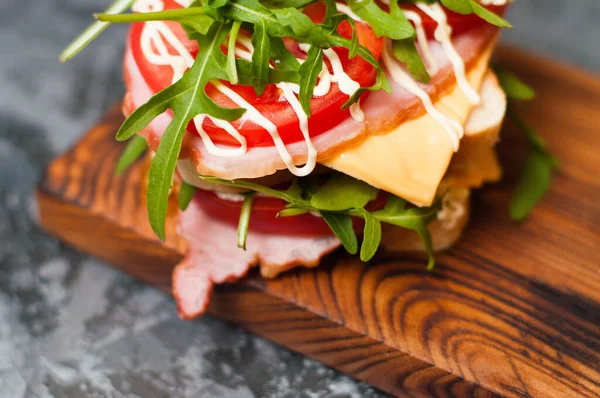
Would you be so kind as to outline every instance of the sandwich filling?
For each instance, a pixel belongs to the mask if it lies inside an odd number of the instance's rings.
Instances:
[[[469,190],[501,176],[493,148],[504,113],[505,99],[488,64],[500,27],[509,25],[501,18],[508,1],[469,1],[471,11],[446,9],[445,2],[349,2],[321,1],[281,2],[246,0],[195,2],[184,0],[137,0],[133,4],[132,24],[124,60],[127,91],[123,110],[128,118],[117,136],[122,139],[139,132],[155,155],[149,176],[148,199],[150,222],[157,234],[164,239],[164,220],[173,171],[180,205],[178,232],[188,243],[188,256],[173,272],[173,288],[181,317],[192,318],[206,311],[214,284],[236,281],[258,264],[264,277],[273,277],[296,266],[317,266],[323,256],[341,246],[367,262],[383,244],[386,250],[413,250],[420,238],[433,266],[433,250],[446,248],[460,233],[467,219]]]

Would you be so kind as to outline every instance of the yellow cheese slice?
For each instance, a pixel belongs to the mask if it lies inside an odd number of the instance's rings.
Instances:
[[[427,113],[420,117],[404,123],[385,135],[371,135],[355,147],[349,148],[324,161],[323,164],[331,168],[364,181],[371,185],[399,196],[419,206],[428,206],[433,203],[438,186],[447,169],[453,153],[452,143],[445,129]],[[456,85],[453,89],[435,103],[436,108],[445,115],[464,125],[468,119],[472,106],[462,91]],[[478,92],[487,71],[490,57],[495,43],[491,44],[482,54],[467,76],[469,82]]]

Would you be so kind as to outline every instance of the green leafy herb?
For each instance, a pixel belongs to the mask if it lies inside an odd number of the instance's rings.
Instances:
[[[118,14],[112,13],[103,13],[95,14],[94,16],[98,21],[121,24],[137,22],[158,21],[162,21],[169,20],[179,22],[185,22],[187,18],[198,17],[206,14],[205,8],[200,7],[192,7],[190,8],[174,9],[154,12],[142,13]],[[130,1],[131,4],[134,1]]]
[[[370,260],[375,254],[380,244],[382,235],[381,222],[371,213],[363,209],[362,212],[365,223],[363,236],[363,240],[360,252],[360,257],[361,261],[366,262]]]
[[[362,95],[366,91],[374,91],[383,90],[387,92],[391,92],[391,88],[389,82],[385,76],[384,72],[380,71],[377,75],[375,83],[369,87],[362,87],[355,91],[349,98],[342,106],[342,109],[346,109],[353,104],[359,101]]]
[[[422,238],[426,252],[429,256],[429,268],[433,267],[434,263],[432,240],[426,226],[435,216],[440,209],[439,205],[425,208],[407,207],[407,202],[393,195],[389,196],[384,209],[373,212],[367,211],[364,207],[374,196],[376,189],[360,182],[356,184],[348,181],[350,177],[344,176],[337,176],[322,185],[312,184],[302,192],[296,182],[287,191],[281,191],[244,180],[225,180],[213,177],[200,177],[205,181],[232,187],[247,189],[281,199],[289,203],[288,207],[281,212],[279,216],[293,216],[305,213],[309,211],[319,212],[334,233],[340,240],[345,248],[349,253],[354,254],[359,250],[356,235],[352,226],[352,217],[360,217],[365,219],[365,229],[363,239],[362,258],[370,259],[376,251],[381,239],[381,229],[379,224],[383,222],[416,231]],[[344,196],[356,196],[341,206],[325,198],[330,197],[342,198]],[[348,209],[347,206],[357,206]],[[367,229],[367,220],[369,224]],[[317,200],[313,201],[316,196]]]
[[[219,107],[205,92],[205,85],[222,81],[253,87],[257,94],[261,94],[267,84],[283,82],[299,85],[299,101],[306,114],[310,116],[310,103],[319,74],[323,66],[323,50],[336,46],[347,48],[350,58],[358,55],[378,70],[376,82],[370,87],[362,87],[348,99],[343,108],[355,103],[366,90],[384,90],[391,93],[391,87],[378,62],[368,49],[359,44],[354,21],[346,15],[338,13],[334,0],[325,0],[326,11],[322,24],[314,22],[300,10],[315,0],[211,0],[193,1],[190,7],[147,13],[114,14],[122,12],[131,4],[132,0],[119,0],[105,12],[96,16],[100,20],[64,51],[60,59],[67,60],[83,48],[110,23],[124,23],[150,21],[174,21],[180,23],[191,40],[196,40],[200,49],[194,63],[181,79],[157,94],[131,114],[117,133],[117,140],[128,140],[159,115],[170,109],[174,116],[163,135],[150,169],[148,193],[148,212],[152,229],[164,240],[164,227],[169,193],[186,126],[197,115],[203,114],[226,121],[238,120],[245,109]],[[284,192],[245,181],[219,181],[218,183],[239,187],[281,198],[290,205],[279,214],[283,218],[312,211],[320,212],[349,251],[357,252],[356,235],[351,227],[351,217],[365,218],[365,227],[361,258],[366,259],[373,257],[381,238],[381,221],[412,229],[421,234],[427,250],[431,257],[431,241],[426,226],[437,207],[423,209],[409,208],[396,199],[389,199],[386,208],[377,212],[369,212],[363,207],[377,195],[377,190],[359,181],[348,178],[335,177],[324,184],[303,188],[297,183]],[[415,46],[415,30],[395,1],[390,4],[389,12],[373,0],[349,0],[348,4],[352,11],[369,24],[376,34],[393,40],[393,56],[406,64],[411,74],[420,82],[428,82],[430,78]],[[473,0],[441,0],[445,6],[463,14],[474,13],[494,24],[506,27],[511,25]],[[241,29],[251,34],[254,50],[251,61],[235,57],[235,44]],[[299,62],[281,40],[286,37],[310,45],[306,60]],[[128,145],[118,169],[133,161],[142,149],[138,138]],[[527,97],[526,90],[508,77],[504,82],[513,88],[513,96]],[[351,39],[339,35],[336,29],[342,21],[348,21],[352,30]],[[220,48],[227,44],[227,56]]]
[[[296,216],[308,213],[309,211],[308,209],[300,207],[289,207],[277,213],[277,217],[289,217]]]
[[[498,77],[500,83],[502,87],[508,98],[518,100],[532,100],[535,96],[535,91],[515,75],[502,69],[495,68],[497,69],[495,71]]]
[[[319,73],[321,72],[323,65],[323,52],[322,48],[312,47],[308,51],[306,60],[300,67],[299,71],[300,79],[299,88],[300,86],[299,97],[300,103],[307,116],[310,116],[311,112],[310,108],[310,104]]]
[[[526,161],[520,178],[513,192],[509,210],[509,214],[511,218],[517,221],[522,221],[527,217],[549,188],[552,172],[559,168],[559,163],[557,159],[549,153],[542,138],[535,133],[529,126],[513,112],[509,110],[508,115],[519,128],[519,129],[525,133],[530,147],[530,154]]]
[[[237,21],[233,21],[229,36],[228,48],[227,61],[226,71],[229,78],[230,84],[238,84],[238,76],[237,72],[235,50],[237,37],[241,26],[241,22]]]
[[[253,202],[255,194],[254,192],[244,193],[244,199],[241,208],[239,221],[238,226],[238,239],[237,246],[242,249],[246,250],[246,243],[249,227],[250,218],[252,209]]]
[[[351,177],[341,174],[334,174],[327,182],[320,187],[318,191],[311,196],[310,201],[311,206],[320,210],[335,211],[340,211],[363,207],[377,196],[378,190],[370,185]]]
[[[130,140],[121,155],[116,165],[115,174],[119,175],[132,164],[144,154],[147,148],[147,142],[145,138],[136,135]]]
[[[181,79],[154,96],[146,103],[133,112],[126,120],[117,133],[117,140],[128,139],[146,126],[156,117],[170,108],[173,112],[173,118],[163,135],[150,168],[149,177],[147,206],[150,223],[157,236],[165,240],[164,223],[167,213],[168,197],[172,179],[186,127],[192,118],[200,114],[209,114],[224,120],[236,120],[244,113],[243,109],[223,108],[215,104],[205,92],[204,88],[209,81],[219,79],[227,79],[226,70],[226,58],[219,47],[229,33],[229,26],[225,24],[214,24],[208,35],[198,40],[200,50],[195,62],[189,70]]]
[[[97,21],[90,26],[83,32],[63,50],[59,56],[59,60],[62,62],[67,62],[75,56],[105,30],[111,23]],[[104,12],[107,14],[118,14],[130,8],[134,0],[117,0]]]
[[[498,27],[505,28],[512,28],[511,24],[503,18],[487,9],[475,1],[474,0],[470,0],[471,5],[472,9],[475,14],[489,23]]]
[[[524,221],[547,191],[550,185],[552,172],[559,169],[559,161],[548,151],[544,140],[529,127],[509,106],[507,113],[511,120],[525,135],[530,148],[530,153],[525,162],[522,173],[513,193],[509,208],[509,216],[516,221]],[[515,75],[502,69],[496,68],[496,72],[502,87],[508,98],[514,100],[532,100],[535,96],[535,91]]]
[[[418,81],[424,83],[429,83],[431,78],[426,69],[422,59],[417,50],[413,39],[407,39],[403,40],[397,40],[392,42],[392,48],[394,57],[401,62],[405,63],[410,74]]]
[[[269,81],[269,73],[270,53],[271,49],[270,42],[270,38],[267,33],[266,22],[262,19],[261,22],[254,25],[254,32],[252,36],[252,44],[254,48],[254,51],[252,55],[252,71],[255,77],[255,82],[254,86],[256,94],[259,95],[264,91],[266,85]]]
[[[193,185],[188,184],[184,181],[182,181],[180,187],[178,198],[179,209],[183,211],[183,210],[187,209],[188,206],[195,193],[196,189]]]
[[[403,13],[397,13],[393,14],[386,12],[381,8],[377,4],[374,0],[349,0],[348,4],[353,13],[368,23],[378,37],[387,37],[394,40],[399,40],[413,38],[415,34],[414,28],[406,18]]]
[[[351,217],[345,214],[341,214],[325,211],[319,211],[322,217],[341,242],[348,253],[352,254],[356,254],[358,250],[358,244],[356,235],[354,231]]]
[[[298,71],[300,67],[300,63],[296,57],[287,50],[282,39],[278,37],[271,37],[270,44],[271,42],[271,58],[276,68],[284,70]]]
[[[389,195],[385,208],[372,214],[382,222],[388,223],[396,226],[416,231],[421,237],[423,241],[425,250],[429,257],[428,269],[432,269],[435,263],[433,248],[431,238],[426,225],[433,220],[440,209],[439,205],[426,208],[407,208],[404,200],[395,196]]]
[[[449,9],[453,11],[464,15],[474,13],[481,18],[498,27],[505,28],[512,28],[512,25],[498,15],[487,9],[474,0],[441,0],[442,4]]]

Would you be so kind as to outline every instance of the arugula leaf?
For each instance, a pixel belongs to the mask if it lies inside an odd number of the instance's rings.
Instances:
[[[356,235],[354,231],[351,217],[347,215],[325,211],[319,211],[322,217],[341,242],[348,253],[352,254],[356,254],[358,250],[358,244]]]
[[[535,91],[529,86],[515,75],[502,69],[495,68],[497,69],[495,71],[498,77],[501,86],[504,91],[509,99],[522,100],[532,100],[535,96]]]
[[[337,11],[336,1],[334,0],[324,0],[325,6],[326,6],[325,11],[325,13],[322,24],[328,26],[338,27],[336,26],[340,23],[339,22],[335,23],[332,25],[332,21],[333,17],[337,14],[344,18],[345,20],[346,16],[342,14],[338,14]]]
[[[63,50],[59,56],[60,62],[66,62],[74,57],[105,30],[111,24],[107,22],[96,21],[91,25],[75,39]],[[130,8],[134,0],[116,0],[105,11],[106,14],[118,14]]]
[[[278,212],[277,217],[290,217],[305,214],[309,212],[309,210],[305,208],[299,207],[286,207],[288,208],[282,210]]]
[[[469,0],[441,0],[442,4],[447,8],[451,10],[460,14],[466,15],[472,13],[472,8]]]
[[[440,208],[439,205],[426,208],[406,208],[406,201],[393,195],[390,195],[383,210],[378,211],[372,214],[380,221],[401,227],[414,230],[420,235],[424,245],[424,248],[429,257],[428,268],[431,269],[435,264],[433,247],[430,234],[427,228],[427,224],[433,220]]]
[[[139,158],[143,155],[147,148],[147,142],[145,138],[138,135],[136,135],[129,141],[126,147],[122,153],[118,161],[116,166],[115,173],[118,176]]]
[[[405,17],[403,13],[398,13],[392,14],[386,12],[382,9],[372,0],[349,0],[348,5],[353,13],[368,23],[378,37],[387,37],[394,40],[400,40],[414,37],[415,31],[412,25]]]
[[[237,246],[242,249],[246,251],[246,243],[249,227],[250,218],[252,209],[253,202],[255,194],[254,192],[249,192],[244,194],[244,199],[241,208],[239,221],[238,226],[238,239]]]
[[[422,242],[423,240],[423,245],[425,252],[428,256],[428,264],[427,268],[430,272],[435,266],[435,261],[433,245],[432,239],[426,224],[422,224],[415,231],[420,235]]]
[[[493,25],[503,28],[512,28],[512,25],[500,16],[487,9],[474,0],[441,0],[442,4],[447,8],[453,11],[464,15],[474,13],[481,18]]]
[[[475,14],[489,23],[498,27],[503,28],[512,28],[513,26],[507,21],[503,18],[487,9],[475,1],[474,0],[470,0],[471,5],[472,9]]]
[[[284,44],[282,39],[278,37],[271,37],[270,43],[271,45],[271,58],[276,68],[284,70],[298,71],[300,67],[300,63],[296,57],[288,51]]]
[[[377,190],[372,187],[352,186],[352,182],[339,182],[351,177],[341,175],[333,179],[334,183],[328,182],[320,186],[314,185],[308,185],[309,192],[305,189],[301,191],[295,182],[287,191],[281,191],[243,180],[233,181],[220,179],[213,177],[201,177],[204,181],[240,188],[248,189],[281,199],[290,204],[278,214],[282,217],[293,216],[312,211],[318,211],[334,233],[340,240],[349,253],[354,254],[359,250],[355,232],[352,226],[352,216],[365,218],[365,229],[368,221],[369,225],[363,240],[364,252],[361,258],[371,258],[376,251],[381,239],[381,221],[401,227],[414,230],[420,235],[424,243],[424,248],[429,257],[429,268],[434,266],[433,247],[430,235],[427,229],[427,224],[434,219],[439,209],[439,205],[426,208],[406,208],[406,201],[393,195],[389,196],[384,209],[370,213],[363,206],[375,197]],[[352,192],[353,200],[349,205],[339,205],[336,201],[326,200],[328,194],[341,199],[347,192]],[[361,205],[349,209],[345,206]],[[337,193],[333,186],[337,186]],[[308,195],[310,200],[304,199]],[[359,184],[365,184],[357,180]],[[313,202],[314,197],[318,198]]]
[[[318,191],[311,196],[310,203],[313,207],[321,210],[338,211],[364,207],[370,201],[377,197],[378,190],[366,183],[351,177],[341,174],[335,174],[332,178],[319,188]]]
[[[241,24],[242,23],[238,21],[233,21],[229,36],[228,49],[227,58],[226,71],[229,78],[229,82],[233,84],[238,84],[238,78],[236,62],[235,50],[236,46],[236,42]]]
[[[375,83],[369,87],[362,87],[355,91],[342,106],[341,109],[345,109],[360,100],[362,94],[366,91],[374,91],[383,90],[387,92],[391,92],[391,87],[383,71],[379,71],[377,75]]]
[[[261,0],[262,4],[271,9],[294,8],[302,8],[318,0]]]
[[[361,244],[360,257],[361,261],[366,262],[370,260],[375,254],[381,242],[382,232],[381,223],[374,215],[363,209],[363,217],[365,222],[362,246]]]
[[[228,121],[236,120],[246,111],[238,108],[223,108],[215,104],[203,89],[209,81],[217,79],[226,79],[226,56],[219,50],[229,31],[229,26],[225,24],[214,24],[209,34],[198,40],[200,50],[195,62],[180,80],[155,95],[146,103],[133,112],[122,125],[116,135],[117,140],[126,140],[148,125],[156,117],[170,108],[173,112],[173,118],[163,135],[150,168],[147,201],[150,224],[159,238],[165,239],[164,223],[167,212],[168,197],[173,175],[187,125],[192,118],[199,114],[206,114]]]
[[[550,186],[550,182],[553,166],[546,154],[536,149],[532,149],[531,153],[527,159],[525,164],[519,181],[514,190],[509,209],[509,214],[512,219],[516,221],[523,221],[531,212],[534,207],[538,203]]]
[[[180,187],[178,198],[179,209],[183,211],[187,208],[196,191],[195,187],[189,184],[182,180]]]
[[[430,83],[431,78],[426,69],[422,59],[418,52],[413,39],[407,39],[403,40],[395,40],[392,44],[393,56],[399,61],[406,64],[407,69],[412,76],[416,80],[423,83]]]
[[[350,43],[350,45],[348,49],[349,53],[348,55],[349,59],[353,59],[358,53],[358,45],[359,47],[358,39],[354,22],[355,21],[351,18],[347,18],[347,20],[351,26],[352,32],[352,37]]]
[[[535,133],[525,122],[509,109],[507,113],[519,129],[525,133],[531,152],[525,163],[521,176],[514,190],[509,208],[509,214],[512,219],[518,221],[523,221],[531,212],[533,208],[538,203],[549,188],[552,172],[559,168],[559,163],[557,159],[547,151],[546,145],[542,138]]]
[[[369,50],[363,46],[359,44],[356,51],[358,55],[379,71],[381,72],[383,71],[380,65]],[[341,46],[349,50],[353,47],[352,40],[350,40],[338,35],[337,33],[332,33],[327,36],[332,46]],[[388,82],[384,87],[388,87],[389,89],[384,91],[391,93],[391,89]],[[384,74],[383,77],[387,83],[387,79]]]
[[[210,16],[216,19],[231,19],[253,24],[257,24],[262,20],[266,21],[269,37],[289,37],[299,42],[322,48],[328,48],[334,46],[340,46],[350,49],[352,45],[352,41],[341,36],[330,27],[313,23],[308,16],[293,8],[269,9],[255,0],[238,0],[220,9],[216,12],[207,10]],[[381,67],[370,51],[362,45],[358,45],[358,54],[375,68],[381,71]]]
[[[306,60],[300,67],[298,73],[300,77],[299,80],[299,100],[302,108],[308,117],[311,114],[310,105],[316,83],[323,66],[323,50],[320,48],[311,46],[308,51]]]
[[[215,20],[206,14],[204,7],[196,5],[197,1],[188,8],[174,9],[144,13],[118,14],[109,14],[107,13],[95,14],[94,17],[103,23],[113,23],[117,24],[152,21],[170,21],[179,22],[182,26],[191,40],[195,40],[202,36],[207,34]]]
[[[297,179],[294,179],[292,183],[288,189],[285,192],[286,195],[292,198],[294,198],[298,201],[302,201],[303,200],[302,195],[303,192],[301,187]]]
[[[228,3],[229,5],[229,0],[203,0],[203,3],[207,6],[213,8],[220,8],[226,6]]]
[[[152,21],[164,21],[169,20],[178,22],[186,19],[187,18],[195,18],[206,14],[206,10],[201,7],[193,7],[189,8],[173,9],[153,12],[141,13],[120,14],[112,13],[102,13],[94,14],[94,17],[98,20],[104,22],[108,22],[117,24]]]
[[[415,80],[424,83],[429,83],[430,77],[426,69],[422,59],[418,52],[415,44],[416,34],[413,29],[413,35],[409,38],[398,40],[392,40],[392,46],[393,56],[399,61],[406,64],[408,70]],[[390,4],[390,13],[394,18],[407,19],[396,1],[392,1]]]
[[[271,48],[270,43],[270,38],[267,33],[266,23],[263,19],[260,23],[254,25],[254,32],[252,36],[252,44],[254,48],[254,51],[252,55],[252,70],[255,80],[254,88],[257,95],[262,94],[269,79],[269,74],[270,52]]]

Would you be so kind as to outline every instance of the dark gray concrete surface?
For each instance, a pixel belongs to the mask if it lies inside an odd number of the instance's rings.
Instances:
[[[183,322],[177,318],[172,300],[161,293],[135,281],[96,260],[80,254],[49,237],[36,226],[33,190],[45,165],[55,156],[64,150],[122,94],[121,62],[124,28],[113,28],[72,63],[61,65],[56,61],[57,54],[90,20],[91,13],[104,7],[108,0],[1,0],[0,5],[0,398],[51,397],[378,397],[379,393],[312,361],[278,348],[267,342],[209,317],[193,322]],[[600,0],[517,0],[510,17],[516,28],[505,35],[505,40],[595,71],[600,71]]]

